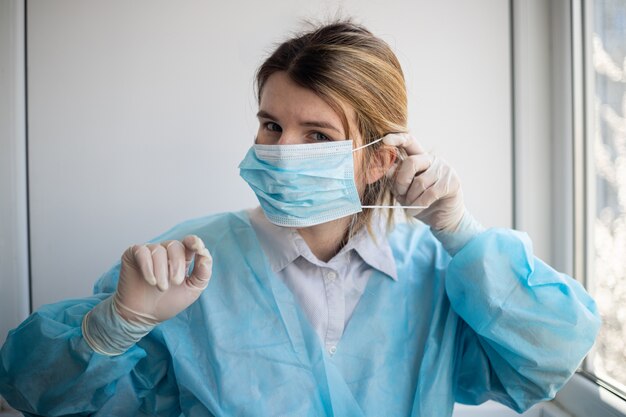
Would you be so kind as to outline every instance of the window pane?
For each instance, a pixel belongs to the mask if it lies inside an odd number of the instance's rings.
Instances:
[[[592,281],[594,294],[603,319],[603,324],[592,360],[593,373],[626,393],[626,118],[626,0],[596,0],[592,3],[593,22],[592,35],[595,98],[590,96],[588,106],[595,132],[592,136],[593,162],[595,181],[595,207],[591,206],[589,214],[593,223]]]

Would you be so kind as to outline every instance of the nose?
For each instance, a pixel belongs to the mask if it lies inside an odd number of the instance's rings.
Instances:
[[[301,137],[296,132],[292,132],[284,131],[281,134],[277,143],[279,145],[285,145],[298,144],[303,143],[303,141]]]

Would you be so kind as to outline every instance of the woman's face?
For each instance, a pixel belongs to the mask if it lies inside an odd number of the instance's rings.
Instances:
[[[264,86],[261,95],[258,114],[259,127],[256,139],[256,144],[281,145],[305,144],[345,140],[350,139],[354,140],[357,146],[361,144],[361,137],[358,130],[354,128],[356,118],[354,109],[347,105],[343,106],[352,132],[345,132],[340,117],[329,105],[310,89],[303,88],[292,81],[285,72],[276,72],[269,77]],[[354,152],[355,181],[360,194],[364,189],[366,181],[362,179],[360,169],[363,152]]]

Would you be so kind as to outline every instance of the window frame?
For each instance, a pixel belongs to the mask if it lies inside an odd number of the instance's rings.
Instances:
[[[26,83],[26,65],[25,4],[21,2],[1,2],[0,7],[0,58],[3,63],[3,70],[0,74],[0,113],[0,233],[3,245],[0,257],[0,347],[4,343],[8,331],[16,326],[28,316],[30,307],[28,220],[27,172]]]
[[[573,121],[581,125],[574,130],[574,193],[576,197],[574,203],[575,221],[574,225],[575,247],[574,257],[575,263],[575,274],[581,277],[583,285],[592,292],[594,287],[594,241],[593,218],[595,211],[596,182],[593,146],[592,139],[596,128],[592,100],[595,95],[595,71],[593,64],[592,26],[593,22],[593,0],[572,0],[572,46],[573,52],[572,69],[577,75],[572,86],[574,94]],[[580,375],[626,402],[626,392],[595,375],[591,358],[596,353],[593,348],[579,371]]]
[[[550,248],[547,254],[537,253],[558,270],[574,277],[588,289],[593,285],[590,272],[593,265],[585,256],[591,247],[592,224],[586,221],[594,192],[594,182],[589,179],[593,162],[586,139],[593,130],[593,122],[588,116],[586,97],[592,97],[594,72],[587,54],[591,49],[591,37],[585,35],[585,23],[591,22],[591,0],[510,0],[512,32],[513,115],[514,189],[514,227],[528,232],[535,244],[544,239],[541,246]],[[586,359],[581,368],[558,394],[553,402],[545,407],[556,407],[578,417],[626,417],[626,400],[612,387],[589,372],[590,364]],[[551,181],[538,181],[535,173],[538,164],[546,163],[541,152],[549,152],[549,167],[539,166],[541,173],[550,172]],[[540,101],[545,99],[538,89],[546,85],[549,92],[548,107],[550,123],[546,126],[541,113],[547,106]],[[549,222],[548,230],[540,230],[547,218]],[[542,199],[547,189],[550,198]]]

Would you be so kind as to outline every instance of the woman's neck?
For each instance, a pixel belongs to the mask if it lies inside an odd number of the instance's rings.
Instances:
[[[307,244],[309,248],[316,257],[323,262],[327,262],[342,249],[346,242],[346,238],[351,220],[351,216],[350,216],[306,228],[297,229],[299,233]]]

